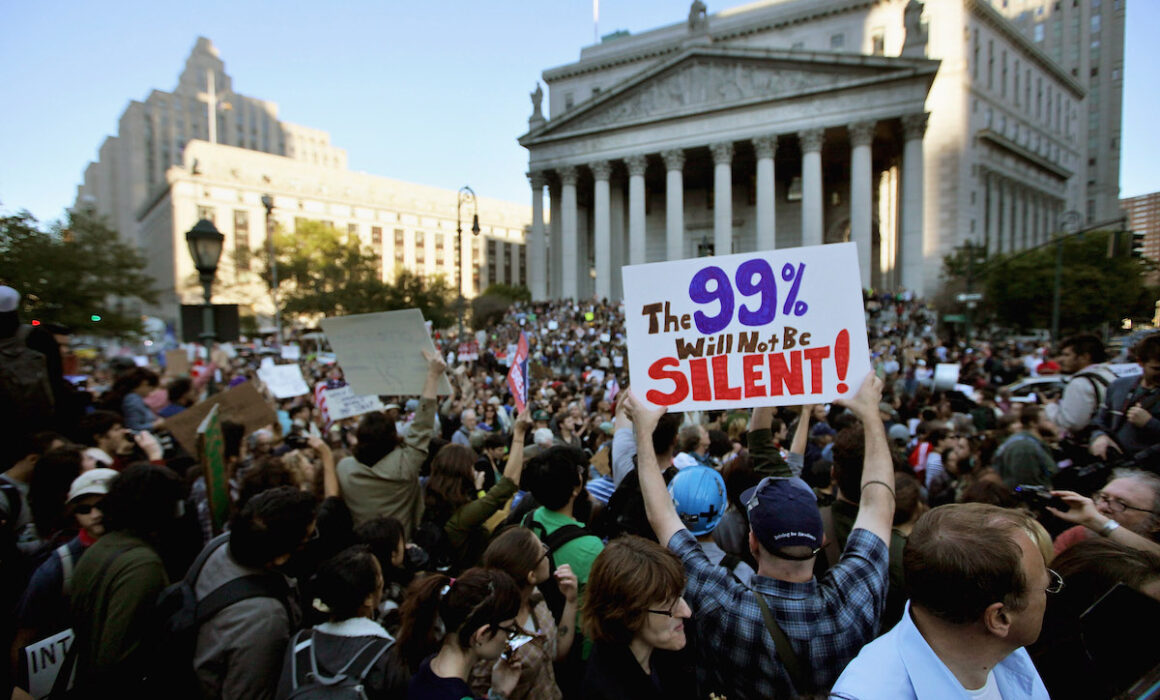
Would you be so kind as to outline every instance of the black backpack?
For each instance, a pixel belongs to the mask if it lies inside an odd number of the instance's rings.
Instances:
[[[0,404],[7,407],[3,413],[14,421],[16,427],[39,429],[46,427],[54,414],[55,403],[48,372],[46,359],[44,355],[14,340],[0,362]]]
[[[182,580],[171,585],[159,595],[154,616],[158,623],[156,649],[163,650],[158,656],[149,680],[154,689],[170,697],[201,697],[201,687],[194,671],[193,662],[200,627],[227,607],[243,600],[258,597],[268,597],[280,600],[293,621],[289,600],[290,590],[283,575],[274,573],[250,575],[229,581],[198,601],[195,591],[196,583],[203,567],[211,554],[230,540],[228,531],[212,539],[199,554]]]
[[[390,638],[377,638],[369,641],[340,669],[332,675],[325,675],[319,671],[315,651],[313,630],[302,630],[293,637],[290,644],[292,651],[291,660],[291,691],[287,697],[297,700],[330,699],[348,698],[358,700],[367,700],[364,684],[365,678],[384,653],[393,645],[394,640]]]
[[[523,517],[522,526],[531,530],[550,550],[548,554],[550,569],[553,573],[558,566],[555,557],[560,548],[576,539],[594,534],[586,528],[575,524],[568,524],[558,528],[548,535],[544,526],[534,519],[534,510]],[[550,576],[548,580],[537,586],[557,623],[560,622],[565,604],[565,598],[558,586],[555,576]]]
[[[647,518],[637,472],[634,467],[621,481],[594,523],[594,530],[596,535],[607,541],[624,534],[632,534],[656,541],[656,537]],[[679,470],[673,465],[662,471],[666,486]]]

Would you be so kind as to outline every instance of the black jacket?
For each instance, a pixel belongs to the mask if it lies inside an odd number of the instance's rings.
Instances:
[[[581,697],[590,700],[691,700],[696,697],[696,683],[689,671],[690,666],[684,654],[655,650],[650,658],[651,676],[646,674],[637,662],[628,646],[597,642],[588,660],[582,685]]]

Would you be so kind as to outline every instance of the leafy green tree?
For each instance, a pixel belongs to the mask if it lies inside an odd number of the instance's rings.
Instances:
[[[133,246],[125,242],[94,213],[72,211],[64,222],[52,222],[46,231],[30,213],[23,211],[15,215],[0,217],[0,282],[22,292],[22,317],[66,324],[85,335],[115,336],[141,332],[141,315],[136,310],[137,302],[155,303],[158,296],[153,279],[145,273],[146,257]]]
[[[486,288],[481,295],[471,301],[471,326],[476,329],[486,329],[498,323],[514,302],[520,301],[531,302],[531,292],[524,286],[516,286],[504,284],[493,284]]]
[[[307,315],[339,316],[418,307],[438,328],[447,324],[453,315],[452,293],[442,276],[426,281],[411,272],[400,269],[393,284],[381,281],[379,257],[364,247],[357,236],[350,236],[322,222],[302,220],[292,234],[280,229],[275,232],[274,246],[277,263],[279,299],[284,313]],[[269,287],[271,278],[267,252],[264,248],[254,251],[255,258],[264,261],[263,277]]]
[[[1146,275],[1155,267],[1151,262],[1122,255],[1108,258],[1110,232],[1091,232],[1064,241],[1061,286],[1060,328],[1062,333],[1097,330],[1105,323],[1118,324],[1122,318],[1151,319],[1158,290],[1146,285]],[[977,257],[972,271],[975,289],[985,294],[979,311],[981,315],[1000,325],[1015,329],[1048,328],[1051,324],[1056,254],[1055,244],[1034,250],[995,256],[979,265]],[[956,249],[944,262],[944,274],[949,286],[961,287],[967,271],[965,250]]]

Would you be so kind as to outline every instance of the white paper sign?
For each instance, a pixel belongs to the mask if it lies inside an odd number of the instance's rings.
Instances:
[[[422,350],[437,353],[419,309],[402,310],[322,319],[321,325],[337,355],[347,380],[359,393],[378,395],[416,395],[421,394],[427,371],[427,365]],[[438,394],[449,394],[452,388],[445,377],[440,379]]]
[[[258,376],[275,398],[282,399],[299,396],[311,393],[303,377],[299,366],[294,364],[264,366],[258,370]]]
[[[622,267],[631,385],[641,399],[679,411],[830,402],[837,397],[854,395],[870,367],[856,245],[844,243]]]
[[[260,369],[266,369],[271,368],[277,366],[273,357],[269,356],[264,356],[260,362]]]
[[[383,410],[384,406],[376,395],[356,395],[350,385],[334,389],[328,389],[325,393],[327,413],[330,420],[335,421],[364,414],[372,411]]]
[[[50,694],[67,652],[74,639],[73,630],[68,629],[22,648],[22,661],[27,680],[29,693],[35,698],[44,698]]]
[[[298,361],[301,357],[301,350],[299,344],[288,344],[281,347],[281,357],[286,360],[293,361]]]
[[[937,391],[945,391],[953,388],[958,381],[960,370],[960,365],[953,363],[940,363],[936,365],[934,376],[934,389]]]
[[[558,330],[559,326],[559,325],[557,321],[553,320],[548,322],[548,329],[552,331]]]

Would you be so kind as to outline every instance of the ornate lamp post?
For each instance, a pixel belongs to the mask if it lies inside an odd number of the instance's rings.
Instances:
[[[186,233],[186,240],[203,288],[203,326],[201,339],[206,349],[207,364],[212,361],[212,346],[216,336],[214,324],[213,307],[211,301],[212,288],[223,245],[224,237],[209,220],[202,219]],[[211,373],[209,380],[208,390],[213,393],[213,377]]]
[[[458,288],[457,302],[458,334],[459,342],[461,342],[463,331],[463,319],[465,299],[463,293],[463,274],[464,270],[463,241],[461,221],[461,211],[465,202],[470,203],[474,210],[471,231],[474,236],[478,236],[480,232],[476,195],[470,187],[464,186],[458,191],[457,214],[458,262],[457,290]]]
[[[272,214],[274,207],[274,201],[271,195],[266,194],[261,197],[261,202],[266,211],[266,240],[271,278],[271,294],[274,311],[277,344],[281,347],[283,343],[282,323],[281,319],[280,306],[277,293],[278,281],[277,263],[275,254],[273,237],[274,233]]]

